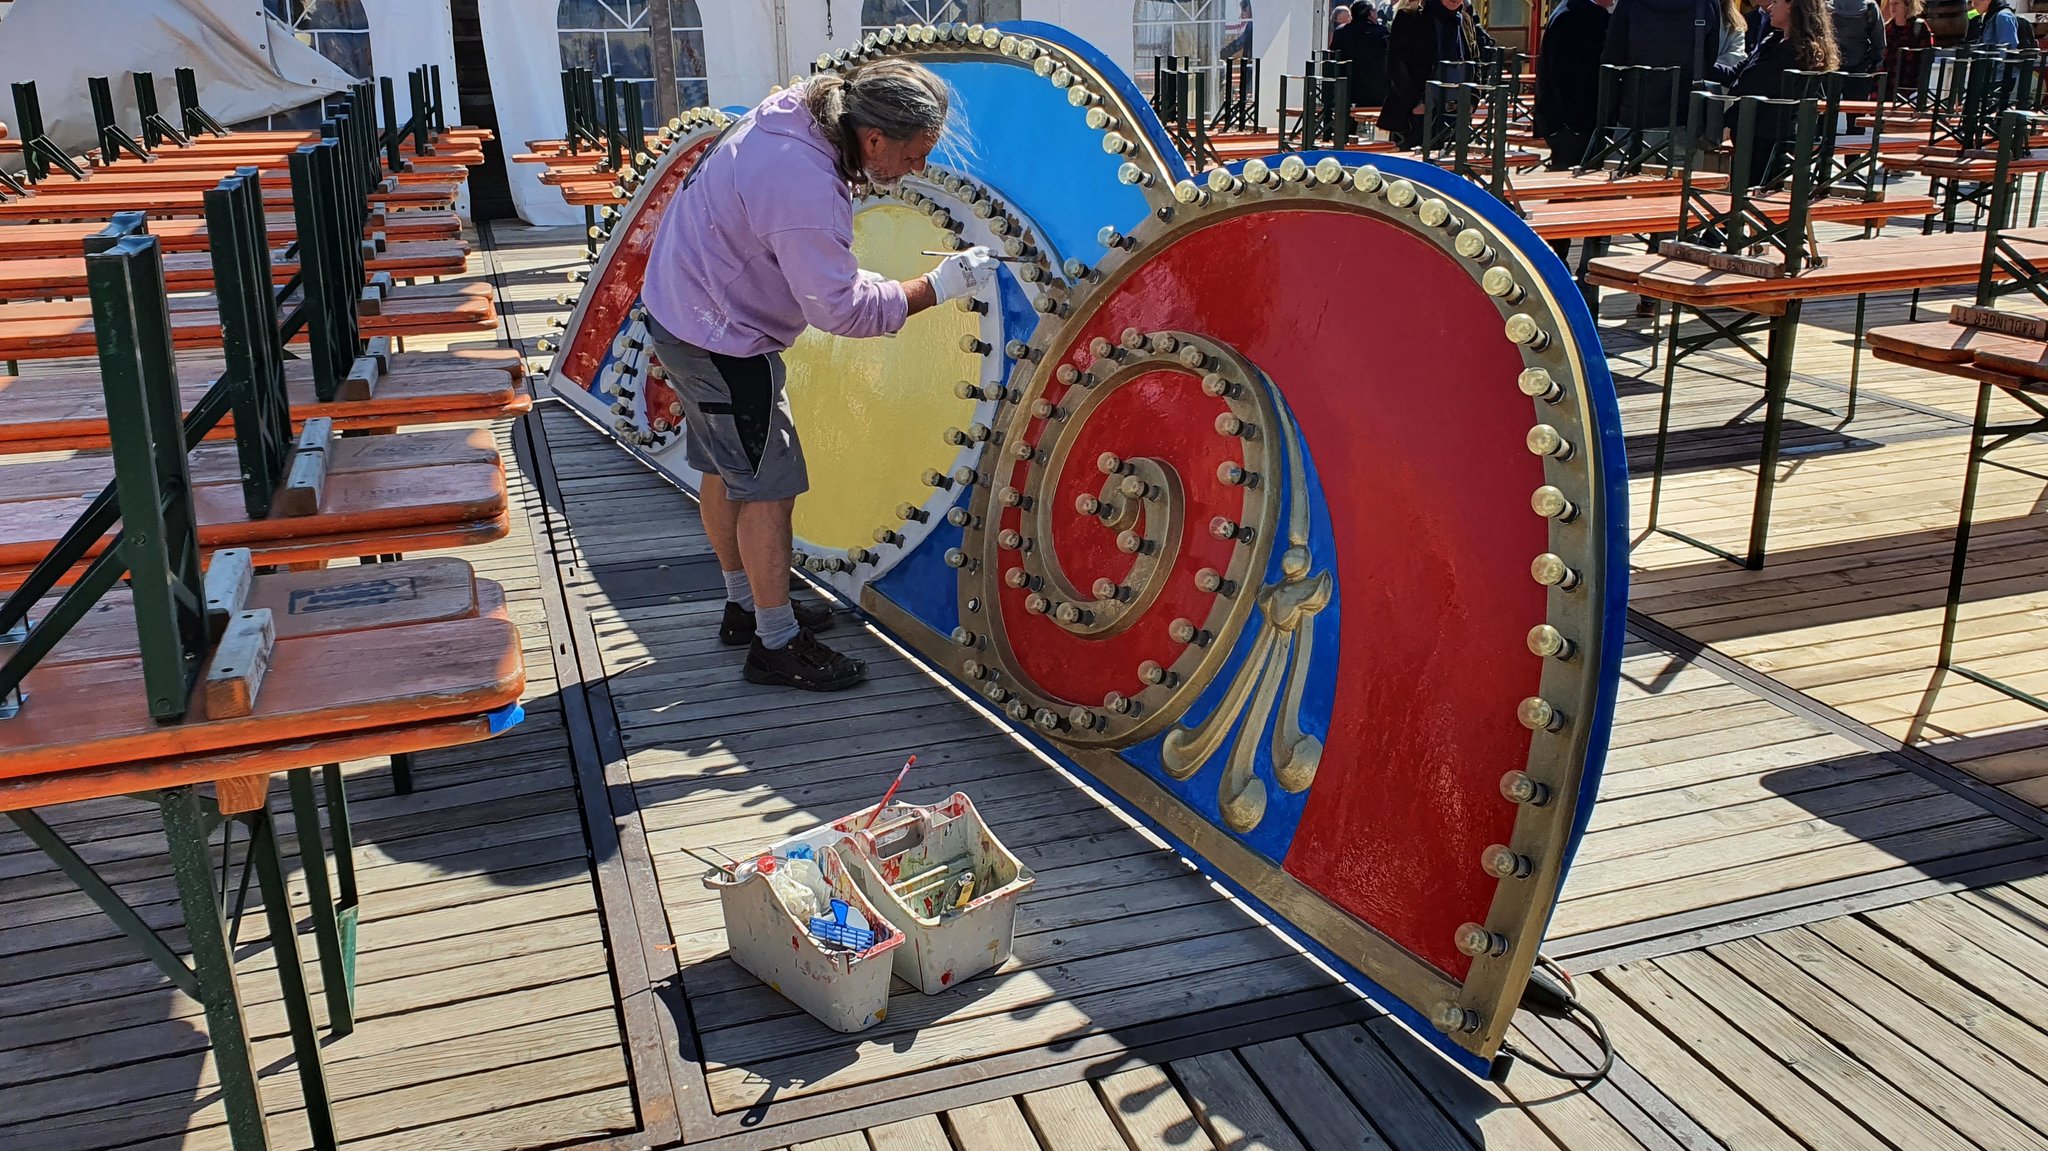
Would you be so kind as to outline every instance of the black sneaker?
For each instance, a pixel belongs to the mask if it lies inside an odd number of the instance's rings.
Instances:
[[[743,608],[728,599],[726,603],[719,633],[720,642],[727,646],[743,646],[753,642],[757,630],[756,613]],[[828,630],[836,625],[837,615],[827,604],[791,600],[798,626],[814,632]]]
[[[866,664],[835,651],[818,641],[808,629],[802,629],[788,645],[779,649],[767,649],[755,638],[743,669],[744,679],[756,684],[788,686],[815,691],[838,691],[852,687],[865,679]]]

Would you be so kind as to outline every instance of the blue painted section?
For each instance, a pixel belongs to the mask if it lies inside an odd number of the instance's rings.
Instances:
[[[1069,757],[1063,749],[1038,737],[1031,728],[1015,729],[1024,738],[1084,780],[1131,817],[1158,836],[1184,858],[1195,862],[1204,874],[1241,901],[1257,910],[1290,938],[1327,965],[1452,1062],[1476,1077],[1488,1077],[1491,1065],[1450,1042],[1418,1011],[1386,992],[1352,964],[1291,926],[1286,917],[1232,878],[1206,866],[1193,847],[1133,805],[1118,798],[1116,791]],[[894,636],[908,647],[917,647],[912,637]]]
[[[1017,143],[933,156],[936,162],[989,186],[1028,215],[1061,258],[1076,257],[1094,265],[1107,251],[1095,239],[1105,224],[1126,232],[1149,213],[1142,190],[1116,182],[1116,172],[1124,160],[1101,149],[1103,134],[1086,126],[1085,110],[1069,105],[1063,92],[1016,60],[976,60],[932,65],[959,95],[954,113],[972,139]]]
[[[997,268],[997,281],[1001,324],[1005,342],[1014,339],[1028,342],[1035,334],[1041,318],[1038,312],[1034,309],[1022,283],[1014,277],[1009,264],[1000,264]],[[994,354],[1001,357],[1003,364],[1003,383],[1007,386],[1017,371],[1018,361],[1011,360],[999,347]]]
[[[1202,816],[1278,866],[1284,863],[1309,795],[1281,790],[1273,775],[1272,732],[1277,722],[1277,710],[1253,736],[1259,742],[1253,771],[1266,785],[1266,814],[1250,834],[1231,832],[1221,813],[1219,787],[1232,743],[1243,734],[1243,721],[1234,726],[1222,752],[1194,776],[1176,781],[1162,767],[1163,734],[1118,753]],[[1316,560],[1309,578],[1330,570],[1336,583],[1330,604],[1313,618],[1310,663],[1302,671],[1307,685],[1299,718],[1301,732],[1326,742],[1334,701],[1340,625],[1341,587],[1334,570],[1333,534],[1317,472],[1304,444],[1310,525],[1309,548]],[[1215,713],[1263,629],[1256,618],[1241,636],[1226,664],[1176,726],[1193,728]],[[1260,583],[1238,590],[1238,596],[1251,596],[1280,581],[1284,539],[1277,544]],[[1275,530],[1288,523],[1293,510],[1291,498],[1284,498]]]
[[[869,584],[871,589],[934,630],[940,637],[949,636],[960,624],[959,610],[958,573],[944,562],[945,551],[962,545],[963,531],[941,519],[921,544],[903,558],[884,577]]]
[[[1020,20],[996,25],[1005,31],[1057,44],[1091,66],[1103,77],[1106,87],[1117,96],[1128,109],[1130,121],[1126,126],[1126,134],[1139,133],[1153,141],[1166,160],[1168,171],[1174,182],[1191,177],[1191,171],[1170,140],[1144,94],[1123,64],[1113,61],[1091,43],[1058,26],[1041,22]]]
[[[1511,209],[1478,186],[1447,171],[1400,155],[1322,151],[1299,154],[1311,165],[1324,156],[1335,156],[1348,165],[1374,164],[1388,178],[1399,178],[1458,197],[1517,248],[1521,257],[1541,275],[1580,348],[1591,410],[1587,415],[1598,439],[1605,484],[1607,600],[1603,605],[1599,688],[1591,721],[1591,739],[1570,840],[1564,856],[1567,871],[1592,813],[1605,760],[1617,694],[1623,645],[1626,638],[1629,568],[1629,496],[1626,450],[1617,397],[1595,323],[1566,265]]]

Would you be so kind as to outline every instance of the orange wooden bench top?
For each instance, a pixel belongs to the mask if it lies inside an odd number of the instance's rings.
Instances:
[[[410,431],[401,435],[379,435],[337,438],[329,450],[328,476],[444,464],[495,462],[499,460],[495,439],[487,428]],[[104,454],[85,454],[67,460],[11,464],[0,470],[0,504],[95,495],[113,479],[113,460]],[[194,485],[238,483],[240,467],[236,446],[230,442],[202,443],[189,454],[189,474]]]
[[[432,557],[383,563],[257,574],[252,581],[244,607],[271,609],[277,638],[300,638],[483,616],[508,617],[502,587],[491,581],[478,579],[468,561],[453,557]],[[102,597],[45,658],[42,666],[131,657],[138,651],[131,594],[124,588],[115,588]],[[53,593],[29,613],[33,619],[45,618],[59,593]]]
[[[1917,150],[1894,153],[1881,154],[1880,162],[1888,169],[1941,177],[1956,177],[1968,180],[1987,180],[1996,175],[1996,153],[1962,154],[1950,152],[1933,153]],[[2013,159],[2008,170],[2015,174],[2035,174],[2048,172],[2048,156],[2035,155]]]
[[[495,350],[474,352],[404,353],[393,357],[371,400],[319,403],[314,395],[310,366],[303,361],[288,361],[287,376],[295,426],[313,418],[329,418],[342,430],[498,419],[530,411],[532,398],[523,385],[523,363],[512,351]],[[0,376],[0,454],[99,449],[108,445],[101,384],[91,361],[50,361],[59,365],[80,364],[79,370],[17,378]],[[180,360],[181,401],[188,411],[222,371],[222,364],[195,359]],[[223,420],[209,438],[224,438],[232,434],[232,420]]]
[[[1515,175],[1511,180],[1508,198],[1515,203],[1601,200],[1678,195],[1683,187],[1682,173],[1619,175],[1604,171],[1591,171],[1581,174],[1546,169]],[[1725,173],[1694,172],[1692,186],[1703,191],[1715,191],[1726,187],[1729,179]]]
[[[201,546],[208,550],[247,546],[258,553],[258,563],[281,563],[422,550],[418,539],[429,537],[494,538],[486,524],[509,525],[505,482],[499,461],[388,467],[328,476],[320,512],[295,518],[277,513],[254,522],[246,515],[239,483],[195,481],[192,492]],[[57,497],[0,504],[0,582],[13,587],[51,548],[83,508],[84,497]],[[93,555],[105,546],[106,538],[92,544]]]
[[[365,336],[435,334],[496,329],[497,321],[493,289],[486,283],[399,285],[384,297],[380,314],[361,317]],[[0,360],[29,360],[88,356],[97,353],[89,300],[47,302],[19,302],[0,305]],[[216,348],[223,337],[219,318],[210,298],[174,297],[169,301],[174,346]]]
[[[94,189],[111,190],[204,190],[216,186],[220,180],[232,175],[238,167],[257,167],[264,189],[290,189],[289,161],[280,155],[266,158],[207,163],[191,163],[178,167],[167,167],[163,162],[141,163],[132,161],[112,166],[89,169],[89,179],[80,183],[60,174],[37,187],[45,191]],[[465,167],[419,169],[385,176],[402,187],[413,185],[438,185],[450,188],[465,183],[469,176]]]
[[[0,220],[67,220],[106,219],[119,212],[143,209],[153,216],[197,216],[204,212],[204,190],[195,189],[163,189],[143,186],[100,190],[91,182],[66,182],[47,181],[33,194],[0,202]],[[373,191],[369,198],[374,205],[444,207],[456,199],[457,188],[447,185],[413,185]],[[289,189],[264,189],[265,204],[275,209],[291,205]]]
[[[20,260],[0,260],[0,301],[85,296],[89,290],[83,253],[72,257],[44,257]],[[365,262],[368,272],[389,272],[396,280],[457,275],[467,270],[468,242],[458,239],[390,242]],[[164,255],[165,288],[173,292],[209,291],[215,285],[211,255],[203,252],[177,252]],[[281,252],[273,252],[273,281],[282,285],[298,272],[298,261],[281,259]]]
[[[289,639],[279,636],[253,715],[235,718],[207,719],[203,688],[195,690],[186,722],[160,725],[150,715],[140,685],[140,658],[118,658],[38,667],[23,684],[31,699],[0,738],[0,778],[13,778],[164,760],[332,735],[344,735],[474,716],[516,702],[525,680],[517,627],[507,620],[479,617]]]
[[[85,239],[106,227],[102,220],[58,223],[0,224],[0,260],[79,256]],[[365,232],[384,232],[390,242],[450,239],[461,236],[462,220],[453,212],[411,211],[374,215]],[[201,218],[150,218],[148,231],[156,237],[163,252],[206,251],[208,246],[207,226]],[[267,235],[272,245],[285,245],[296,237],[296,221],[289,211],[267,213]]]
[[[1794,277],[1763,279],[1658,256],[1625,256],[1596,259],[1589,265],[1587,278],[1592,283],[1695,306],[1721,306],[1770,311],[1793,299],[1814,299],[1975,283],[1980,271],[1983,246],[1982,234],[1936,234],[1841,241],[1822,247],[1829,264]],[[2048,231],[2009,233],[2016,243],[2048,245]]]
[[[1676,231],[1683,201],[1681,196],[1544,202],[1528,206],[1525,221],[1544,239],[1565,239],[1592,236],[1615,236]],[[1856,223],[1927,215],[1935,209],[1934,201],[1925,196],[1892,196],[1877,202],[1845,197],[1830,197],[1814,201],[1809,212],[1811,220],[1838,223]],[[1783,198],[1766,198],[1757,202],[1771,219],[1782,220],[1788,211]],[[1727,196],[1715,195],[1710,198],[1723,210],[1728,203]]]
[[[1944,320],[1871,328],[1866,336],[1874,352],[1881,358],[1971,378],[1991,378],[1995,384],[2039,393],[2048,391],[2048,343],[1959,325]]]

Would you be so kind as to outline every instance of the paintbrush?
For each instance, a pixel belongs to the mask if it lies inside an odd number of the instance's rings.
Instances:
[[[733,866],[713,861],[689,848],[678,845],[680,850],[702,863],[725,874],[729,878],[736,878],[736,872]]]
[[[885,808],[902,783],[908,771],[917,759],[913,753],[906,761],[881,800],[862,827],[863,831],[871,826]]]
[[[990,253],[989,258],[995,261],[1020,264],[1034,262],[1023,258]],[[926,250],[919,253],[926,256],[939,257],[949,257],[961,253],[935,250]]]

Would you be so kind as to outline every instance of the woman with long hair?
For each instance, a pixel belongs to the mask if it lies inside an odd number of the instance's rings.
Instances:
[[[1834,39],[1828,0],[1772,0],[1769,9],[1770,25],[1756,47],[1737,68],[1722,72],[1731,95],[1782,99],[1797,94],[1788,91],[1787,72],[1826,72],[1839,70],[1840,58]],[[1795,128],[1781,108],[1757,116],[1755,144],[1749,175],[1751,187],[1763,182],[1770,173],[1770,160]],[[1738,121],[1731,112],[1730,128]]]

